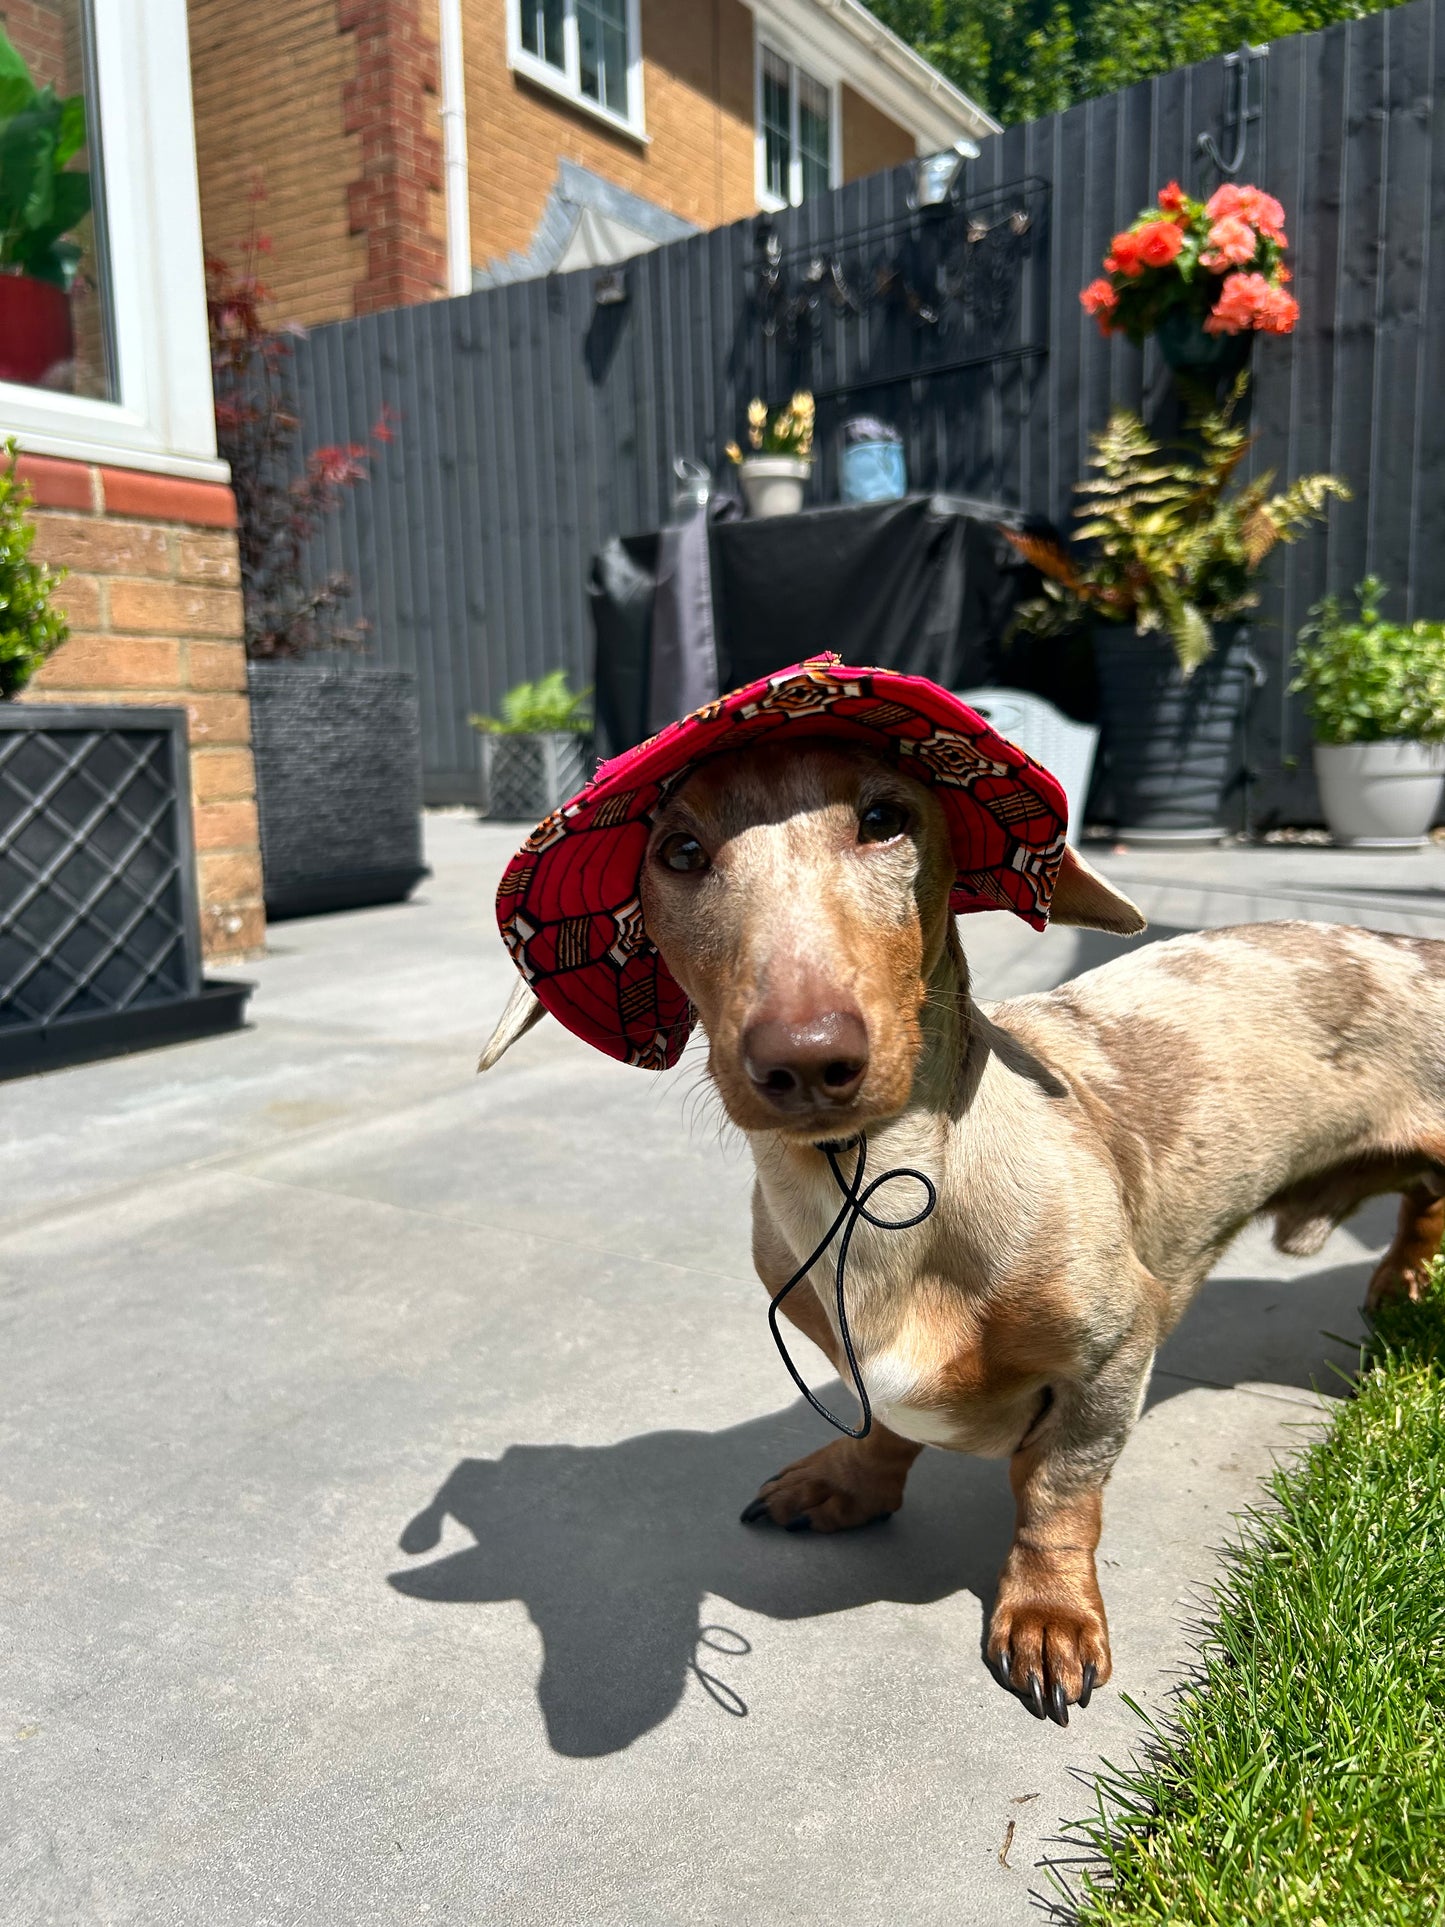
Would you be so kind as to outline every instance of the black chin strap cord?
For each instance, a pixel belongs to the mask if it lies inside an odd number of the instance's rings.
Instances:
[[[851,1181],[845,1178],[838,1161],[838,1147],[822,1146],[844,1202],[822,1241],[771,1301],[768,1315],[770,1330],[789,1375],[806,1400],[827,1422],[850,1439],[866,1438],[872,1427],[872,1408],[855,1353],[845,1305],[846,1264],[852,1237],[861,1220],[881,1230],[902,1231],[922,1223],[937,1206],[936,1186],[922,1171],[902,1166],[882,1173],[863,1186],[867,1149],[866,1135],[860,1133],[855,1141],[859,1155]],[[842,1235],[836,1256],[835,1283],[838,1328],[863,1422],[855,1430],[828,1410],[806,1384],[790,1356],[778,1324],[779,1309],[787,1296],[802,1282],[841,1229]],[[927,1198],[921,1209],[909,1217],[887,1219],[868,1209],[869,1200],[884,1186],[900,1179],[910,1179],[922,1186]]]

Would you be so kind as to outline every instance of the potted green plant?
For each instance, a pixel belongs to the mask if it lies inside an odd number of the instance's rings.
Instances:
[[[481,736],[482,816],[497,819],[536,821],[558,807],[583,786],[588,774],[591,720],[587,705],[592,691],[573,692],[563,669],[514,686],[502,699],[500,716],[474,715],[468,719]]]
[[[748,453],[744,453],[735,442],[727,444],[727,455],[737,466],[748,513],[758,518],[799,512],[801,508],[805,485],[811,472],[815,414],[813,395],[801,390],[782,408],[771,409],[759,397],[751,400],[748,411]]]
[[[86,117],[83,96],[58,97],[50,85],[37,89],[22,58],[0,26],[0,379],[33,384],[43,382],[73,357],[73,339],[69,295],[83,249],[70,237],[91,208],[90,174],[68,164],[86,143]]]
[[[1380,613],[1386,585],[1369,575],[1355,589],[1356,613],[1347,615],[1336,596],[1328,596],[1313,607],[1298,639],[1292,690],[1305,694],[1315,734],[1314,765],[1325,817],[1335,842],[1347,847],[1420,847],[1439,808],[1445,785],[1445,623],[1417,619],[1407,624],[1389,621]]]
[[[1272,472],[1238,486],[1237,473],[1251,442],[1233,416],[1246,384],[1242,376],[1225,406],[1195,411],[1186,441],[1167,448],[1151,438],[1138,416],[1120,411],[1094,440],[1090,477],[1079,484],[1078,553],[1055,540],[1005,529],[1008,538],[1044,575],[1043,594],[1020,608],[1015,628],[1048,637],[1091,625],[1100,692],[1101,736],[1120,832],[1137,840],[1212,840],[1223,834],[1220,811],[1231,773],[1236,730],[1253,673],[1245,619],[1258,602],[1257,573],[1269,554],[1323,514],[1330,497],[1349,498],[1345,484],[1328,474],[1309,475],[1274,493]]]
[[[0,702],[15,698],[52,653],[68,638],[68,625],[63,615],[51,606],[51,594],[67,572],[53,570],[30,557],[36,530],[30,516],[32,501],[29,489],[17,478],[18,448],[13,438],[4,443],[5,463],[0,469]]]

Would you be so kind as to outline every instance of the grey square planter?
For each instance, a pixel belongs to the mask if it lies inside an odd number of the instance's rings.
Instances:
[[[480,814],[488,819],[522,821],[532,825],[570,799],[586,783],[594,767],[592,736],[574,732],[547,732],[531,734],[482,733],[480,740],[482,780]]]
[[[203,980],[184,709],[10,703],[0,706],[0,1078],[235,1027],[242,1022],[250,985]]]
[[[248,666],[266,911],[271,920],[405,900],[424,875],[421,824],[422,790],[420,736],[414,677],[404,672],[368,665],[286,661]]]

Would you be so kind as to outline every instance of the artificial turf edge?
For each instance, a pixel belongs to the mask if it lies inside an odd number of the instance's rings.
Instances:
[[[1197,1655],[1164,1721],[1129,1703],[1149,1729],[1140,1755],[1124,1770],[1106,1767],[1096,1780],[1096,1811],[1066,1830],[1083,1863],[1054,1862],[1057,1919],[1085,1927],[1167,1922],[1184,1927],[1365,1927],[1445,1927],[1445,1264],[1437,1261],[1421,1301],[1388,1305],[1374,1316],[1349,1397],[1338,1404],[1325,1435],[1267,1481],[1265,1501],[1245,1515],[1207,1607]]]

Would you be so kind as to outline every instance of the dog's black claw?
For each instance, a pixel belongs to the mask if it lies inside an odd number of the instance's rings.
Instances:
[[[767,1501],[759,1496],[752,1501],[745,1507],[740,1516],[740,1522],[744,1524],[756,1523],[768,1515]]]
[[[771,1476],[762,1483],[766,1484],[774,1484],[779,1482],[783,1476],[787,1468]]]
[[[1078,1701],[1080,1708],[1087,1708],[1096,1682],[1096,1669],[1094,1663],[1089,1663],[1084,1666],[1082,1688]]]
[[[1050,1716],[1059,1727],[1067,1727],[1069,1723],[1068,1706],[1062,1682],[1056,1681],[1053,1686],[1049,1704]]]
[[[1046,1716],[1045,1710],[1043,1682],[1037,1672],[1029,1672],[1026,1689],[1029,1697],[1029,1703],[1036,1718],[1043,1720]]]
[[[812,1519],[806,1514],[801,1514],[786,1523],[786,1530],[792,1533],[812,1532],[813,1528]]]

